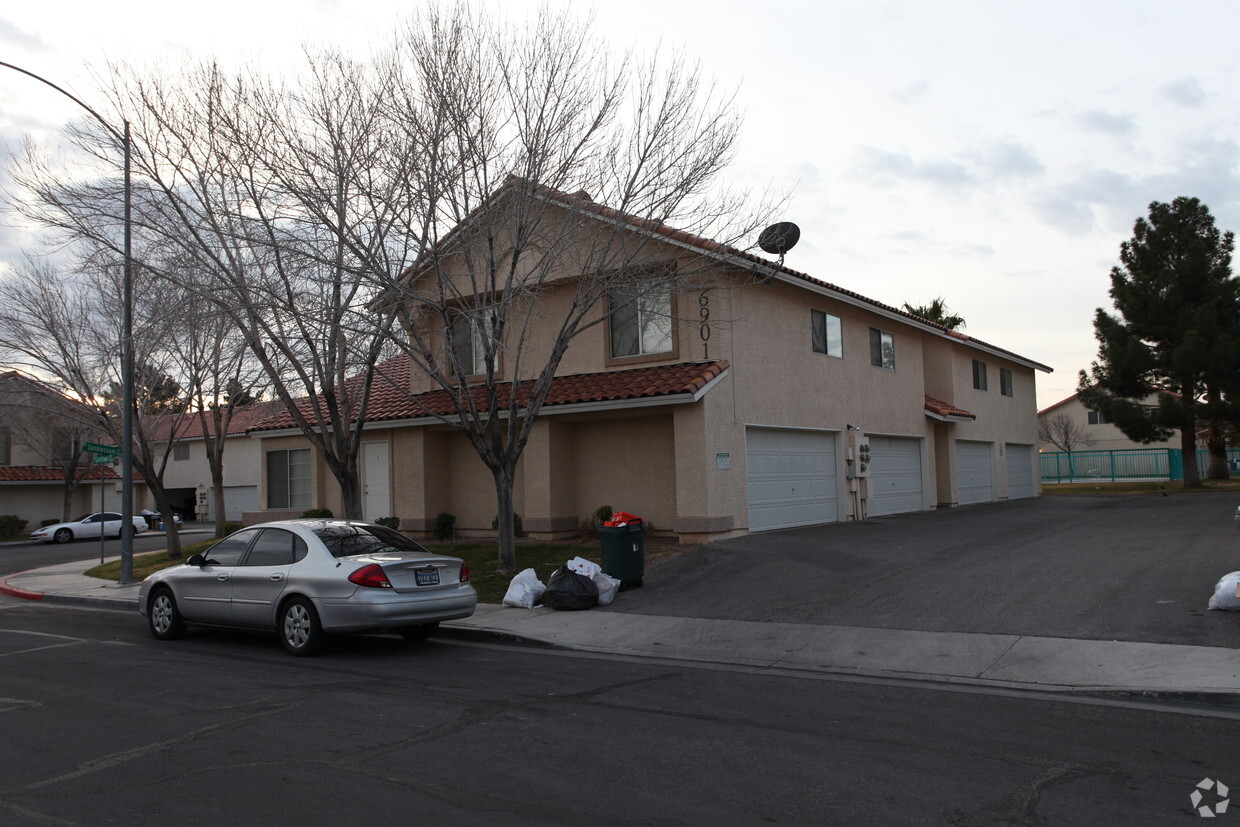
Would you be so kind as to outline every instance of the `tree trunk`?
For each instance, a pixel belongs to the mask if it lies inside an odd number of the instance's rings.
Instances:
[[[216,504],[215,511],[215,536],[220,537],[224,536],[224,525],[227,520],[224,496],[224,487],[222,479],[213,480],[212,491],[213,502]]]
[[[498,573],[509,576],[517,571],[515,549],[515,531],[513,501],[513,482],[515,475],[513,468],[493,469],[497,499],[498,559]]]
[[[363,506],[361,489],[356,475],[343,474],[336,477],[340,488],[345,519],[351,519],[360,520],[365,519]]]
[[[1207,444],[1208,448],[1208,464],[1206,478],[1214,480],[1225,480],[1230,479],[1230,471],[1227,463],[1226,440],[1223,427],[1219,421],[1211,420],[1208,424]]]
[[[1185,488],[1197,488],[1202,487],[1196,456],[1195,421],[1190,415],[1190,420],[1181,430],[1181,446],[1183,462],[1183,482]]]

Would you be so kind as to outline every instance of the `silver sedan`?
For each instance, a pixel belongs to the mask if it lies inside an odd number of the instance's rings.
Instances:
[[[275,630],[288,653],[301,656],[316,652],[326,634],[392,629],[411,640],[424,640],[436,631],[440,622],[473,615],[477,601],[467,565],[459,558],[434,554],[396,530],[355,521],[317,519],[269,522],[240,530],[180,565],[154,573],[141,584],[138,605],[156,639],[180,638],[187,624]]]

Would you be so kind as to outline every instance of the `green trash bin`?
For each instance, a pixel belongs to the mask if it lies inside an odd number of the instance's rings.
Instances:
[[[598,530],[602,549],[602,566],[604,573],[621,581],[621,589],[641,586],[644,573],[644,536],[643,523],[639,521],[616,527],[599,526]]]

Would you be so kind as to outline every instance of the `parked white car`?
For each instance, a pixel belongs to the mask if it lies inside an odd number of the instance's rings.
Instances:
[[[38,529],[30,535],[31,539],[46,542],[66,543],[72,540],[105,537],[120,538],[123,517],[120,513],[108,512],[91,514],[74,521],[55,524]],[[135,533],[141,533],[147,529],[146,519],[136,514],[132,519]]]

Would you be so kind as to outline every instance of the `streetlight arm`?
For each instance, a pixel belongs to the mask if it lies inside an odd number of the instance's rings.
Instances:
[[[56,90],[76,103],[90,114],[119,141],[126,141],[125,136],[119,132],[106,120],[92,108],[77,97],[60,86],[26,69],[0,60],[0,66],[15,70]]]

